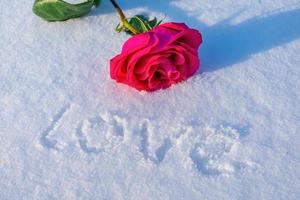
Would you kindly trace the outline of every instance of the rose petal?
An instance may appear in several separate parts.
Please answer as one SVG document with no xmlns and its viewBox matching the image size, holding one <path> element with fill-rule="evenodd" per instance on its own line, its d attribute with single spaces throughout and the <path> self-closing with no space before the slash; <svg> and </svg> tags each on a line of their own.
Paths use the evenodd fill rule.
<svg viewBox="0 0 300 200">
<path fill-rule="evenodd" d="M 122 53 L 126 53 L 127 54 L 132 52 L 137 51 L 146 47 L 149 45 L 151 38 L 150 34 L 146 33 L 141 33 L 143 34 L 134 35 L 136 36 L 132 37 L 125 42 L 122 49 Z"/>
<path fill-rule="evenodd" d="M 169 51 L 171 52 L 170 59 L 171 60 L 173 61 L 176 66 L 184 64 L 186 61 L 185 57 L 184 56 L 181 52 L 175 51 Z"/>
<path fill-rule="evenodd" d="M 189 77 L 193 75 L 194 75 L 194 73 L 198 70 L 200 65 L 200 61 L 198 57 L 198 55 L 193 54 L 189 52 L 185 52 L 185 57 L 190 59 L 186 59 L 186 63 L 187 67 L 186 66 L 187 72 L 187 76 Z"/>
<path fill-rule="evenodd" d="M 130 54 L 129 56 L 130 58 L 128 65 L 129 68 L 133 68 L 139 60 L 141 58 L 150 53 L 154 54 L 152 53 L 156 52 L 152 50 L 157 46 L 159 42 L 159 38 L 154 34 L 150 32 L 148 32 L 149 37 L 151 38 L 149 43 L 147 47 L 148 48 L 145 48 Z"/>
<path fill-rule="evenodd" d="M 176 70 L 177 71 L 173 71 L 168 73 L 168 77 L 169 79 L 174 81 L 179 79 L 180 75 L 180 72 Z"/>
<path fill-rule="evenodd" d="M 155 28 L 146 33 L 143 33 L 132 37 L 124 44 L 121 54 L 110 60 L 111 77 L 119 82 L 124 83 L 136 88 L 138 90 L 152 91 L 168 87 L 175 83 L 185 80 L 194 74 L 198 69 L 200 65 L 200 61 L 198 55 L 198 49 L 202 41 L 201 35 L 197 30 L 191 29 L 184 24 L 176 23 L 166 23 Z"/>
<path fill-rule="evenodd" d="M 189 29 L 181 32 L 173 38 L 173 40 L 169 42 L 175 42 L 188 45 L 194 49 L 195 50 L 197 50 L 202 42 L 202 37 L 200 33 L 198 31 Z"/>
<path fill-rule="evenodd" d="M 156 90 L 161 88 L 164 78 L 165 80 L 164 75 L 157 71 L 158 72 L 156 72 L 149 78 L 148 82 L 148 86 L 150 90 Z"/>
<path fill-rule="evenodd" d="M 158 70 L 160 72 L 165 75 L 168 79 L 172 79 L 173 80 L 178 78 L 180 74 L 177 69 L 175 65 L 167 58 L 165 58 L 165 57 L 161 59 L 161 62 L 159 66 L 160 66 Z"/>
<path fill-rule="evenodd" d="M 126 79 L 127 75 L 127 59 L 123 55 L 119 55 L 110 60 L 110 68 L 111 74 L 110 72 L 111 78 L 116 79 Z"/>
<path fill-rule="evenodd" d="M 183 30 L 189 29 L 189 28 L 186 24 L 182 23 L 177 23 L 171 22 L 169 23 L 165 23 L 161 25 L 160 26 L 160 27 L 169 29 L 174 30 L 178 32 L 182 31 Z"/>
</svg>

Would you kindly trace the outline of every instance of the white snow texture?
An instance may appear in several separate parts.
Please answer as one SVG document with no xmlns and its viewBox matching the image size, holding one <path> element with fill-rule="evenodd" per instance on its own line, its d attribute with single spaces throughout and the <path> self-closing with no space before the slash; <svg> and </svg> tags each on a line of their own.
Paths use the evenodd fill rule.
<svg viewBox="0 0 300 200">
<path fill-rule="evenodd" d="M 128 16 L 144 13 L 170 21 L 183 22 L 202 32 L 204 41 L 199 52 L 201 59 L 201 70 L 193 77 L 187 81 L 153 93 L 139 92 L 127 86 L 118 84 L 111 80 L 109 74 L 109 60 L 119 52 L 124 41 L 128 39 L 128 35 L 115 33 L 114 29 L 119 20 L 108 0 L 103 0 L 102 5 L 83 18 L 53 23 L 45 22 L 32 13 L 32 0 L 1 0 L 0 5 L 0 200 L 39 199 L 98 199 L 117 200 L 121 199 L 136 200 L 146 199 L 227 200 L 245 199 L 292 200 L 300 199 L 300 29 L 300 0 L 169 0 L 140 0 L 118 1 Z"/>
</svg>

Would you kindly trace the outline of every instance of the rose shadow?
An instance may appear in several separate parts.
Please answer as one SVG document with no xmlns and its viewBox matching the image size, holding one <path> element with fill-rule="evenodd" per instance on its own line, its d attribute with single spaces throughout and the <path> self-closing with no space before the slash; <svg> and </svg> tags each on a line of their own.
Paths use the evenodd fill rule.
<svg viewBox="0 0 300 200">
<path fill-rule="evenodd" d="M 232 24 L 232 21 L 242 12 L 239 12 L 220 22 L 214 25 L 209 26 L 201 22 L 194 17 L 189 16 L 184 10 L 171 5 L 172 2 L 154 0 L 150 3 L 146 0 L 129 0 L 131 1 L 118 0 L 124 10 L 142 7 L 146 7 L 150 10 L 166 13 L 171 19 L 177 22 L 184 22 L 190 26 L 201 31 L 203 38 L 203 43 L 199 51 L 202 64 L 202 72 L 209 72 L 221 69 L 245 61 L 253 55 L 290 42 L 299 38 L 300 38 L 300 8 L 287 11 L 270 14 L 262 17 L 255 17 L 244 21 L 238 24 Z M 103 1 L 102 9 L 98 9 L 93 12 L 93 15 L 97 15 L 114 12 L 113 8 L 108 1 Z"/>
</svg>

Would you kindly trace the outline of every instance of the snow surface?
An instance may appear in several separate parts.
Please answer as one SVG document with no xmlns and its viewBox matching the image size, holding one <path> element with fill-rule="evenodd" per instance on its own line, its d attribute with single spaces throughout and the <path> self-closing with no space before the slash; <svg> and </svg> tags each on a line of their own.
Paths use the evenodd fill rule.
<svg viewBox="0 0 300 200">
<path fill-rule="evenodd" d="M 33 15 L 31 9 L 33 1 L 23 0 L 13 1 L 0 1 L 0 192 L 0 200 L 27 199 L 197 199 L 207 200 L 222 199 L 284 199 L 300 199 L 300 0 L 191 0 L 152 1 L 140 0 L 118 0 L 128 16 L 139 13 L 147 13 L 151 16 L 165 17 L 165 21 L 185 22 L 203 33 L 204 43 L 200 51 L 202 70 L 197 75 L 185 82 L 155 93 L 140 93 L 126 86 L 117 84 L 109 78 L 109 59 L 120 52 L 121 46 L 129 36 L 113 32 L 118 18 L 108 0 L 103 0 L 102 6 L 84 18 L 67 21 L 63 23 L 48 23 Z"/>
</svg>

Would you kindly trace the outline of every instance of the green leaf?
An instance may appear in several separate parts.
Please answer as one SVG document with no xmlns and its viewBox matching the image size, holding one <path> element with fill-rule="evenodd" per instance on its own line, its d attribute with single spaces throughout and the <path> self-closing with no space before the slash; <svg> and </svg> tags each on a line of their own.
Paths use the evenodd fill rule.
<svg viewBox="0 0 300 200">
<path fill-rule="evenodd" d="M 149 20 L 149 18 L 142 15 L 136 15 L 128 19 L 126 19 L 126 22 L 127 24 L 122 23 L 118 24 L 118 25 L 115 30 L 119 33 L 123 31 L 131 35 L 135 35 L 137 33 L 134 33 L 130 30 L 128 28 L 128 24 L 132 27 L 139 33 L 143 33 L 147 32 L 161 24 L 162 20 L 158 21 L 157 18 L 155 18 L 151 20 Z"/>
<path fill-rule="evenodd" d="M 156 25 L 154 27 L 158 26 L 164 21 L 162 20 L 158 21 L 157 21 Z"/>
<path fill-rule="evenodd" d="M 141 15 L 137 15 L 130 18 L 129 23 L 132 26 L 140 33 L 148 32 L 150 30 L 154 28 L 159 25 L 162 21 L 163 20 L 158 21 L 157 18 L 152 19 L 154 20 L 149 20 L 149 18 L 145 16 Z M 120 31 L 125 30 L 127 33 L 132 34 L 131 32 L 124 27 L 122 27 L 124 28 Z M 120 32 L 119 30 L 118 32 Z"/>
<path fill-rule="evenodd" d="M 124 29 L 124 27 L 120 24 L 119 23 L 115 29 L 115 31 L 119 33 L 123 31 Z"/>
<path fill-rule="evenodd" d="M 133 17 L 132 17 L 129 22 L 129 24 L 133 26 L 135 28 L 141 33 L 149 31 L 152 28 L 147 24 L 147 20 L 144 16 L 140 16 L 138 15 Z"/>
<path fill-rule="evenodd" d="M 162 22 L 162 20 L 158 21 L 156 17 L 152 20 L 148 22 L 150 23 L 148 24 L 152 27 L 150 28 L 153 28 L 160 25 Z"/>
<path fill-rule="evenodd" d="M 149 21 L 149 25 L 152 27 L 155 27 L 157 23 L 157 19 L 156 16 L 153 20 Z"/>
<path fill-rule="evenodd" d="M 102 0 L 94 0 L 94 3 L 97 8 L 100 4 L 102 2 L 100 1 Z"/>
<path fill-rule="evenodd" d="M 100 4 L 101 0 L 88 0 L 85 2 L 77 4 L 71 4 L 66 2 L 62 0 L 36 0 L 33 6 L 33 12 L 40 17 L 48 21 L 64 21 L 73 18 L 81 17 L 81 16 L 85 15 L 90 12 L 93 6 L 97 6 Z"/>
</svg>

